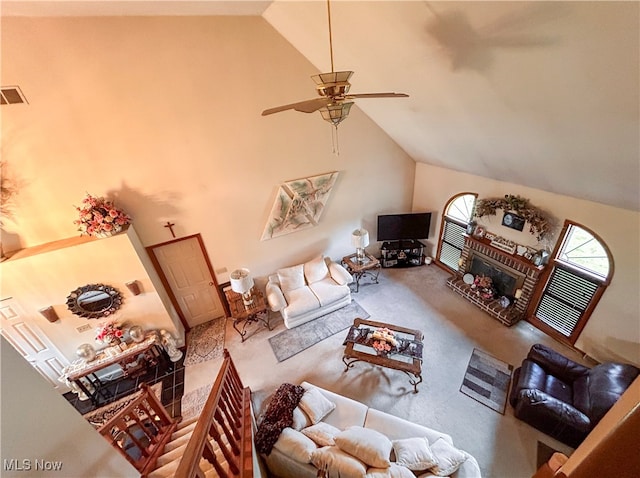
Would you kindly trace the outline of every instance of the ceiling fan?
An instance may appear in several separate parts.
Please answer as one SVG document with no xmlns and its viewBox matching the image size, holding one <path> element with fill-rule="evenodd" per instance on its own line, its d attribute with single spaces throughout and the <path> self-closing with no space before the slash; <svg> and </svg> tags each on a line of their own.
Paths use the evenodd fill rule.
<svg viewBox="0 0 640 478">
<path fill-rule="evenodd" d="M 316 89 L 319 97 L 303 101 L 280 106 L 264 110 L 262 116 L 268 115 L 292 109 L 300 112 L 311 113 L 319 110 L 324 120 L 336 126 L 347 118 L 354 101 L 348 101 L 357 98 L 381 98 L 408 97 L 409 95 L 402 93 L 374 93 L 348 94 L 351 84 L 348 82 L 354 71 L 334 71 L 334 66 L 332 42 L 331 17 L 330 0 L 327 0 L 327 6 L 331 68 L 331 72 L 318 74 L 311 77 L 316 84 Z"/>
</svg>

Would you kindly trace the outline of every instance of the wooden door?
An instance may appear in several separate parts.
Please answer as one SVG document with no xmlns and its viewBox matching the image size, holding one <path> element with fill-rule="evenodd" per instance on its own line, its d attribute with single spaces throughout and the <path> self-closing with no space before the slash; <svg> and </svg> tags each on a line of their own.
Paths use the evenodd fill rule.
<svg viewBox="0 0 640 478">
<path fill-rule="evenodd" d="M 63 394 L 70 389 L 57 379 L 62 375 L 62 369 L 70 363 L 55 347 L 49 340 L 44 333 L 23 311 L 15 299 L 9 298 L 0 301 L 0 333 L 42 376 L 52 387 Z"/>
<path fill-rule="evenodd" d="M 187 330 L 195 326 L 224 315 L 224 311 L 219 293 L 217 282 L 199 234 L 153 246 L 147 248 L 156 267 L 162 278 Z"/>
</svg>

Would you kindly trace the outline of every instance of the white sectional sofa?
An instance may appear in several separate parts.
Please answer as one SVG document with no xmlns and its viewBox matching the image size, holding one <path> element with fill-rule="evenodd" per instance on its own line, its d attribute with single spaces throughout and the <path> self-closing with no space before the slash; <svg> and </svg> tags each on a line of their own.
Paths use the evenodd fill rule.
<svg viewBox="0 0 640 478">
<path fill-rule="evenodd" d="M 463 461 L 455 471 L 448 475 L 452 478 L 481 478 L 481 472 L 477 461 L 467 453 L 454 448 L 452 438 L 448 435 L 369 407 L 359 402 L 303 381 L 302 387 L 308 390 L 316 389 L 324 397 L 336 405 L 321 421 L 342 431 L 355 426 L 353 430 L 362 432 L 361 427 L 379 432 L 392 441 L 394 449 L 399 442 L 410 441 L 402 439 L 421 438 L 425 439 L 435 452 L 434 444 L 441 439 L 447 443 L 438 443 L 464 455 Z M 279 478 L 316 478 L 319 469 L 310 462 L 318 461 L 314 455 L 322 446 L 306 438 L 305 429 L 311 422 L 300 425 L 295 412 L 293 428 L 285 428 L 269 454 L 262 456 L 271 476 Z M 396 457 L 389 468 L 379 468 L 367 467 L 364 475 L 359 472 L 342 468 L 334 469 L 330 467 L 326 470 L 329 477 L 337 476 L 339 470 L 341 478 L 361 477 L 368 478 L 393 478 L 414 477 L 425 478 L 435 476 L 430 471 L 411 471 L 407 468 L 398 466 L 402 460 Z"/>
<path fill-rule="evenodd" d="M 322 256 L 320 256 L 303 264 L 281 269 L 269 277 L 266 287 L 267 300 L 272 311 L 281 313 L 286 328 L 292 328 L 314 319 L 345 306 L 351 302 L 351 292 L 348 284 L 353 281 L 352 276 L 340 265 Z"/>
</svg>

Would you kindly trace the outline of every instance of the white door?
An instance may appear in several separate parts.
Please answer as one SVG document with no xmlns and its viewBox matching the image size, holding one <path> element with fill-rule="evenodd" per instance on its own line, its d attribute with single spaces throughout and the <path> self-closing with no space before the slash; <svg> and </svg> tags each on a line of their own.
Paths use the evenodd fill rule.
<svg viewBox="0 0 640 478">
<path fill-rule="evenodd" d="M 13 297 L 0 300 L 0 333 L 43 377 L 55 389 L 63 394 L 70 389 L 63 383 L 58 380 L 62 373 L 62 369 L 70 363 L 60 353 L 35 323 L 27 317 Z"/>
<path fill-rule="evenodd" d="M 209 264 L 206 258 L 198 236 L 193 236 L 166 244 L 152 247 L 153 252 L 169 285 L 183 316 L 189 327 L 193 327 L 224 315 L 224 310 L 219 296 L 215 279 L 212 275 Z"/>
</svg>

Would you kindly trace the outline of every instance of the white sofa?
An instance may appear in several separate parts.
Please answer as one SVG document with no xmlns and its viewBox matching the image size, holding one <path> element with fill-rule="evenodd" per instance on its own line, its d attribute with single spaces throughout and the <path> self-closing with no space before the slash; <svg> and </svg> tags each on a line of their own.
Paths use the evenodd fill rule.
<svg viewBox="0 0 640 478">
<path fill-rule="evenodd" d="M 272 311 L 281 313 L 285 326 L 290 329 L 345 306 L 351 302 L 351 292 L 348 284 L 354 280 L 345 268 L 325 257 L 320 256 L 312 260 L 302 264 L 278 270 L 276 274 L 270 275 L 266 286 L 267 300 Z"/>
<path fill-rule="evenodd" d="M 427 439 L 429 446 L 433 446 L 435 442 L 441 438 L 449 444 L 453 445 L 452 438 L 448 435 L 369 407 L 359 402 L 313 385 L 307 382 L 302 382 L 302 387 L 308 390 L 317 389 L 323 396 L 336 405 L 321 421 L 342 430 L 352 426 L 356 426 L 374 430 L 383 434 L 391 441 L 416 437 L 423 437 Z M 279 478 L 313 478 L 317 477 L 318 469 L 313 465 L 300 458 L 300 452 L 291 452 L 285 444 L 285 440 L 282 433 L 270 454 L 262 456 L 271 476 Z M 469 454 L 462 452 L 468 456 L 455 472 L 451 474 L 451 478 L 481 478 L 481 472 L 477 461 Z M 383 470 L 368 468 L 366 477 L 393 476 L 404 476 L 395 472 L 380 473 Z M 434 476 L 428 471 L 414 473 L 416 477 L 425 478 Z M 296 427 L 296 416 L 294 412 L 294 427 Z M 292 433 L 296 433 L 289 429 L 285 429 Z"/>
</svg>

